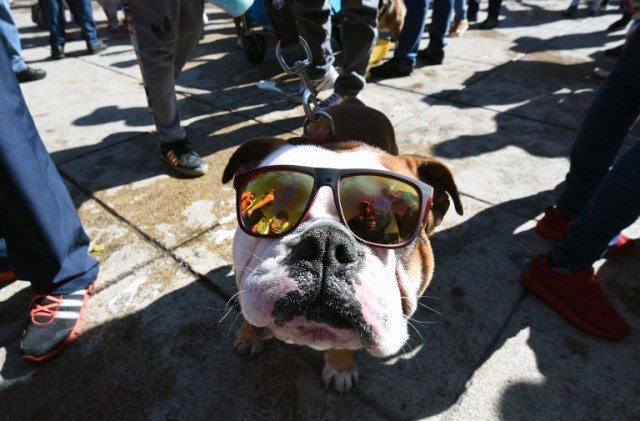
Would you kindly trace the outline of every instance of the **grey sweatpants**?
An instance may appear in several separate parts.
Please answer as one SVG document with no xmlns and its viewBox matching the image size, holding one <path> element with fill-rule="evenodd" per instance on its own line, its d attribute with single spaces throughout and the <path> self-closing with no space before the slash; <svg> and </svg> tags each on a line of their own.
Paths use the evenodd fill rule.
<svg viewBox="0 0 640 421">
<path fill-rule="evenodd" d="M 195 50 L 203 34 L 203 15 L 204 9 L 203 0 L 124 0 L 128 29 L 140 66 L 150 111 L 161 142 L 168 142 L 185 138 L 186 134 L 181 122 L 175 90 L 176 79 L 187 61 Z"/>
</svg>

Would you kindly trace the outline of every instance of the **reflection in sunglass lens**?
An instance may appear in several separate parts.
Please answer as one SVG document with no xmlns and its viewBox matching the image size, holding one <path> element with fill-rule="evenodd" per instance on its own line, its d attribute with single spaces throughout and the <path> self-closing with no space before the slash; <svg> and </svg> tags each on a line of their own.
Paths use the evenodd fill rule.
<svg viewBox="0 0 640 421">
<path fill-rule="evenodd" d="M 374 175 L 354 175 L 341 178 L 339 189 L 340 204 L 343 215 L 347 224 L 354 234 L 363 240 L 378 244 L 391 245 L 398 244 L 406 241 L 413 235 L 420 224 L 420 194 L 414 186 L 403 181 L 390 177 Z"/>
<path fill-rule="evenodd" d="M 266 170 L 246 180 L 239 192 L 241 194 L 240 205 L 241 222 L 245 228 L 256 234 L 268 236 L 283 235 L 299 222 L 302 217 L 309 200 L 314 183 L 313 175 L 292 171 L 270 171 Z"/>
</svg>

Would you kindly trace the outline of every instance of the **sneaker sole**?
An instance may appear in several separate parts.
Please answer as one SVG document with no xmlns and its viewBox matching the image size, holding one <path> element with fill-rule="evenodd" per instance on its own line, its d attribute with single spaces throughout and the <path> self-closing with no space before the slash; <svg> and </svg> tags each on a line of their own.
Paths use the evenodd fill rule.
<svg viewBox="0 0 640 421">
<path fill-rule="evenodd" d="M 34 362 L 40 362 L 51 359 L 59 354 L 71 343 L 76 339 L 82 327 L 84 320 L 84 314 L 87 303 L 94 289 L 94 284 L 91 284 L 87 289 L 83 299 L 83 303 L 80 312 L 79 317 L 70 334 L 63 343 L 45 355 L 37 357 L 29 355 L 21 355 L 21 358 L 27 361 Z"/>
<path fill-rule="evenodd" d="M 182 168 L 174 166 L 171 162 L 162 155 L 161 154 L 161 159 L 172 169 L 177 172 L 181 174 L 189 176 L 196 177 L 202 176 L 206 174 L 208 170 L 208 166 L 200 167 L 196 169 L 190 169 Z"/>
<path fill-rule="evenodd" d="M 538 284 L 530 274 L 528 268 L 521 273 L 521 280 L 526 289 L 549 305 L 572 324 L 584 331 L 595 336 L 614 341 L 618 341 L 624 339 L 628 334 L 621 336 L 612 335 L 594 328 L 587 324 L 575 314 L 548 290 L 542 286 Z"/>
</svg>

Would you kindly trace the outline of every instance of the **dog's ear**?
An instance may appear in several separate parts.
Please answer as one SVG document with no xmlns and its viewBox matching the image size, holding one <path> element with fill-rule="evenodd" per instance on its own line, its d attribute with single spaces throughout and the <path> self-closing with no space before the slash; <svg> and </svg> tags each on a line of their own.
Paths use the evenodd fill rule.
<svg viewBox="0 0 640 421">
<path fill-rule="evenodd" d="M 437 225 L 441 223 L 450 205 L 449 196 L 453 202 L 455 210 L 459 215 L 463 215 L 463 209 L 456 183 L 451 172 L 444 164 L 437 160 L 416 155 L 402 155 L 410 169 L 413 171 L 417 178 L 433 187 L 434 191 L 433 196 L 433 203 L 426 229 L 427 234 L 431 234 Z"/>
<path fill-rule="evenodd" d="M 232 179 L 237 173 L 246 171 L 256 166 L 267 156 L 282 146 L 287 144 L 286 140 L 279 138 L 256 138 L 248 141 L 241 145 L 231 156 L 223 172 L 222 182 L 226 183 Z"/>
</svg>

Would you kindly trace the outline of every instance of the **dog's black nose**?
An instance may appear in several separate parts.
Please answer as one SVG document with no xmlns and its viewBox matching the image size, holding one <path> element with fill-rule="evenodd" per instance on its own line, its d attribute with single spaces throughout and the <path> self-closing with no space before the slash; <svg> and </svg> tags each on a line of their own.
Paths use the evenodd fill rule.
<svg viewBox="0 0 640 421">
<path fill-rule="evenodd" d="M 316 223 L 304 231 L 295 244 L 291 245 L 291 263 L 298 262 L 305 262 L 321 272 L 328 271 L 332 272 L 336 270 L 344 269 L 351 266 L 358 261 L 358 254 L 359 245 L 351 235 L 340 226 L 333 223 Z"/>
</svg>

